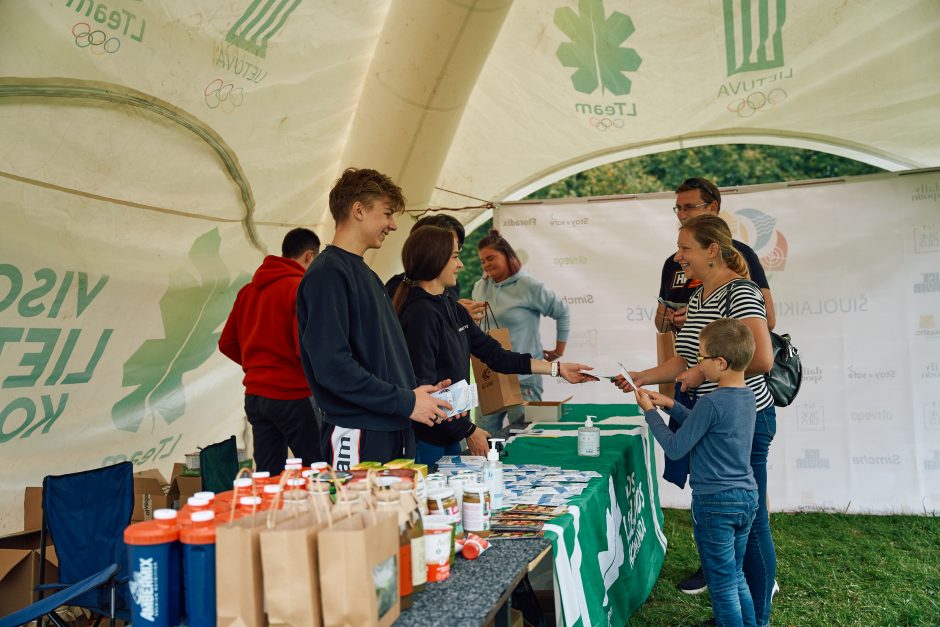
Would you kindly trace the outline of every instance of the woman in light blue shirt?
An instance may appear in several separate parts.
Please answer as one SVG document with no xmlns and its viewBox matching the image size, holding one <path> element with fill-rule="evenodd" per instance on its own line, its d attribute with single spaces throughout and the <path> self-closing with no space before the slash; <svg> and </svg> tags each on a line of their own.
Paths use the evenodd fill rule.
<svg viewBox="0 0 940 627">
<path fill-rule="evenodd" d="M 511 244 L 494 229 L 480 241 L 478 247 L 484 275 L 473 287 L 472 300 L 488 302 L 500 327 L 509 328 L 513 352 L 528 353 L 535 359 L 556 360 L 564 354 L 570 328 L 570 317 L 568 305 L 541 282 L 534 278 L 522 269 L 522 264 Z M 542 396 L 543 386 L 540 375 L 519 376 L 523 400 L 540 401 Z M 556 337 L 555 346 L 547 351 L 543 349 L 539 332 L 540 319 L 544 316 L 556 320 Z M 484 417 L 482 427 L 492 432 L 501 428 L 503 413 Z M 510 415 L 510 421 L 521 415 L 521 409 Z"/>
</svg>

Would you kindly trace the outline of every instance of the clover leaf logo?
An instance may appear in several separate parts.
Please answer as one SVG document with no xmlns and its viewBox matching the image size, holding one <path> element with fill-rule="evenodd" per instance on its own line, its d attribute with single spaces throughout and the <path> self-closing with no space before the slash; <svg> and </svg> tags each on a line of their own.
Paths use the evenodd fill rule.
<svg viewBox="0 0 940 627">
<path fill-rule="evenodd" d="M 637 71 L 642 60 L 634 49 L 621 47 L 622 43 L 636 30 L 630 17 L 617 11 L 604 18 L 603 0 L 579 0 L 579 15 L 567 6 L 556 9 L 553 22 L 571 41 L 559 45 L 555 54 L 564 67 L 577 68 L 571 77 L 574 88 L 579 92 L 587 94 L 594 93 L 598 87 L 615 95 L 630 94 L 632 83 L 623 73 Z"/>
<path fill-rule="evenodd" d="M 218 229 L 212 229 L 195 240 L 187 256 L 198 277 L 186 269 L 171 271 L 169 285 L 160 302 L 164 333 L 164 338 L 146 340 L 123 366 L 123 386 L 135 388 L 112 406 L 112 420 L 118 429 L 136 432 L 146 417 L 151 415 L 154 425 L 159 414 L 169 425 L 185 413 L 186 401 L 182 379 L 184 374 L 199 367 L 215 353 L 219 336 L 216 331 L 226 319 L 238 290 L 252 278 L 246 273 L 241 273 L 233 281 L 219 254 L 221 239 Z"/>
</svg>

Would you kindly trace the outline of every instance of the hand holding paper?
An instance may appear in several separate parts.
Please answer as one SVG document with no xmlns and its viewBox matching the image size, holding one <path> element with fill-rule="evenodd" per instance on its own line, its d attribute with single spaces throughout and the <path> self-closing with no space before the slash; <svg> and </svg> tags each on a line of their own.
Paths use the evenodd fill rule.
<svg viewBox="0 0 940 627">
<path fill-rule="evenodd" d="M 478 405 L 477 389 L 476 386 L 470 386 L 466 380 L 461 380 L 453 384 L 430 395 L 431 396 L 449 403 L 452 408 L 448 414 L 448 417 L 452 417 L 470 410 Z"/>
</svg>

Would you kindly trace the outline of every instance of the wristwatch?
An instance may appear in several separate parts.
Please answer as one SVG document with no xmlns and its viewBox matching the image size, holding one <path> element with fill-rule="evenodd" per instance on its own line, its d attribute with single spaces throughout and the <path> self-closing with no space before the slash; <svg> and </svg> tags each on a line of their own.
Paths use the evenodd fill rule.
<svg viewBox="0 0 940 627">
<path fill-rule="evenodd" d="M 557 361 L 553 361 L 552 363 L 551 361 L 551 376 L 556 378 L 559 374 L 559 364 Z"/>
</svg>

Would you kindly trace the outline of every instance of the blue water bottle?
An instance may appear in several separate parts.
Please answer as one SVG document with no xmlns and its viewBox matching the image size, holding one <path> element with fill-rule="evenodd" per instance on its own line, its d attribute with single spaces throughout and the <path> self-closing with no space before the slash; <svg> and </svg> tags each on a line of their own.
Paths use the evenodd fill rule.
<svg viewBox="0 0 940 627">
<path fill-rule="evenodd" d="M 192 513 L 190 526 L 184 528 L 179 532 L 183 550 L 183 566 L 185 581 L 185 598 L 188 615 L 188 627 L 216 627 L 216 579 L 215 556 L 216 528 L 215 513 L 211 511 L 197 511 Z"/>
<path fill-rule="evenodd" d="M 132 603 L 132 623 L 137 627 L 145 625 L 153 627 L 175 627 L 181 623 L 181 573 L 179 531 L 174 510 L 162 509 L 154 511 L 154 520 L 133 524 L 125 529 L 124 540 L 128 548 L 129 564 L 129 586 Z"/>
</svg>

